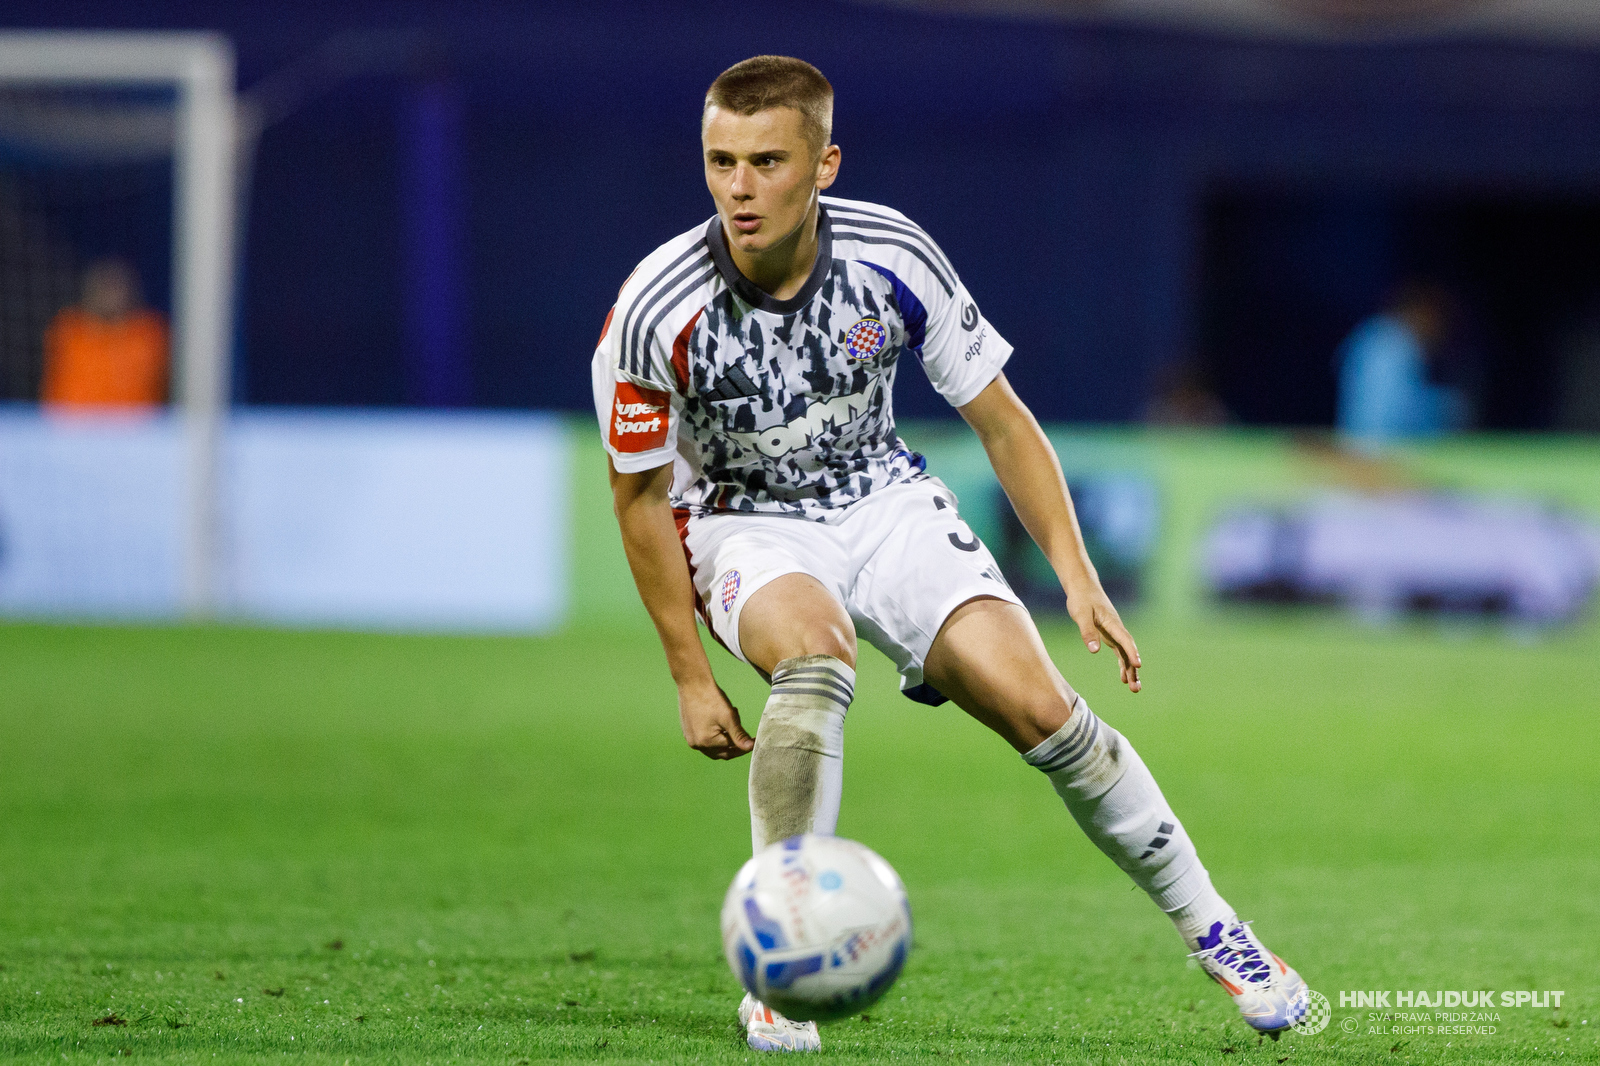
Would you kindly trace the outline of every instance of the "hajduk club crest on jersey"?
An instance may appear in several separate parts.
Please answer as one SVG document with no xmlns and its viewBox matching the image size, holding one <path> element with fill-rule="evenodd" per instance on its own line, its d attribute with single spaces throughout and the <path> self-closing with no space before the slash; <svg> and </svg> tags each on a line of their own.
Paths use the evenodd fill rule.
<svg viewBox="0 0 1600 1066">
<path fill-rule="evenodd" d="M 739 570 L 732 570 L 725 575 L 721 588 L 721 604 L 725 613 L 731 612 L 732 607 L 738 596 L 741 583 L 741 578 Z"/>
<path fill-rule="evenodd" d="M 863 360 L 871 358 L 883 350 L 887 341 L 887 330 L 877 318 L 865 317 L 856 322 L 847 332 L 845 338 L 845 346 L 852 360 Z"/>
</svg>

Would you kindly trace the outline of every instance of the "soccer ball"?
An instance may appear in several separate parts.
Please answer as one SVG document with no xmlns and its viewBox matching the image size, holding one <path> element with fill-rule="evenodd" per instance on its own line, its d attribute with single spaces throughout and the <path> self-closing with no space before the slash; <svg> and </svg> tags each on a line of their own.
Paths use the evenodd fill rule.
<svg viewBox="0 0 1600 1066">
<path fill-rule="evenodd" d="M 891 866 L 867 846 L 843 838 L 806 834 L 771 845 L 740 868 L 726 896 L 721 917 L 724 951 L 731 968 L 745 989 L 769 1007 L 793 1019 L 827 1021 L 857 1014 L 881 997 L 899 976 L 912 943 L 912 921 L 904 886 Z"/>
</svg>

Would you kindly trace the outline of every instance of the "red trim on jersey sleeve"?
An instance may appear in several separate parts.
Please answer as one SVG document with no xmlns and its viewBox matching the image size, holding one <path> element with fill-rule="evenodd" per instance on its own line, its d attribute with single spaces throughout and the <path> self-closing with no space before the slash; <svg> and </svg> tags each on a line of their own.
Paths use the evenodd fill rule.
<svg viewBox="0 0 1600 1066">
<path fill-rule="evenodd" d="M 703 306 L 694 315 L 680 332 L 674 342 L 672 351 L 671 364 L 680 392 L 686 394 L 689 380 L 688 369 L 688 348 L 691 336 L 699 319 L 703 313 Z"/>
<path fill-rule="evenodd" d="M 609 329 L 612 322 L 615 310 L 615 303 L 608 311 L 597 346 L 604 341 L 609 332 Z M 618 294 L 618 300 L 619 300 L 628 283 L 638 271 L 637 265 L 619 289 Z"/>
<path fill-rule="evenodd" d="M 668 428 L 668 394 L 664 391 L 642 388 L 628 381 L 616 383 L 610 417 L 609 443 L 618 453 L 642 453 L 662 447 L 666 444 Z"/>
</svg>

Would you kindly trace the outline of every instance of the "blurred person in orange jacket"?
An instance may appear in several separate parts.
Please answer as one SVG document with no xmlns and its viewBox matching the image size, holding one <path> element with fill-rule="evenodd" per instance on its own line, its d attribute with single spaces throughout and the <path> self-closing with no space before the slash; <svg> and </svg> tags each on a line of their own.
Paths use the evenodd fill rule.
<svg viewBox="0 0 1600 1066">
<path fill-rule="evenodd" d="M 148 409 L 165 403 L 167 396 L 169 360 L 168 329 L 160 313 L 143 306 L 138 276 L 131 265 L 120 258 L 105 258 L 94 261 L 85 272 L 81 303 L 59 312 L 45 333 L 42 402 L 52 408 Z"/>
</svg>

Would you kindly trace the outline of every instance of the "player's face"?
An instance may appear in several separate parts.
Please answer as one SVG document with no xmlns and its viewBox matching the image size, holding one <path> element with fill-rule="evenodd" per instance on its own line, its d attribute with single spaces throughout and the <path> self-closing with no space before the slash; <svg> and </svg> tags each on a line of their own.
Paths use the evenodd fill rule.
<svg viewBox="0 0 1600 1066">
<path fill-rule="evenodd" d="M 748 116 L 713 107 L 708 108 L 702 128 L 706 178 L 729 242 L 740 252 L 757 255 L 795 235 L 808 216 L 818 191 L 831 185 L 838 169 L 839 148 L 829 145 L 819 157 L 802 132 L 800 111 L 786 107 L 772 108 Z"/>
</svg>

